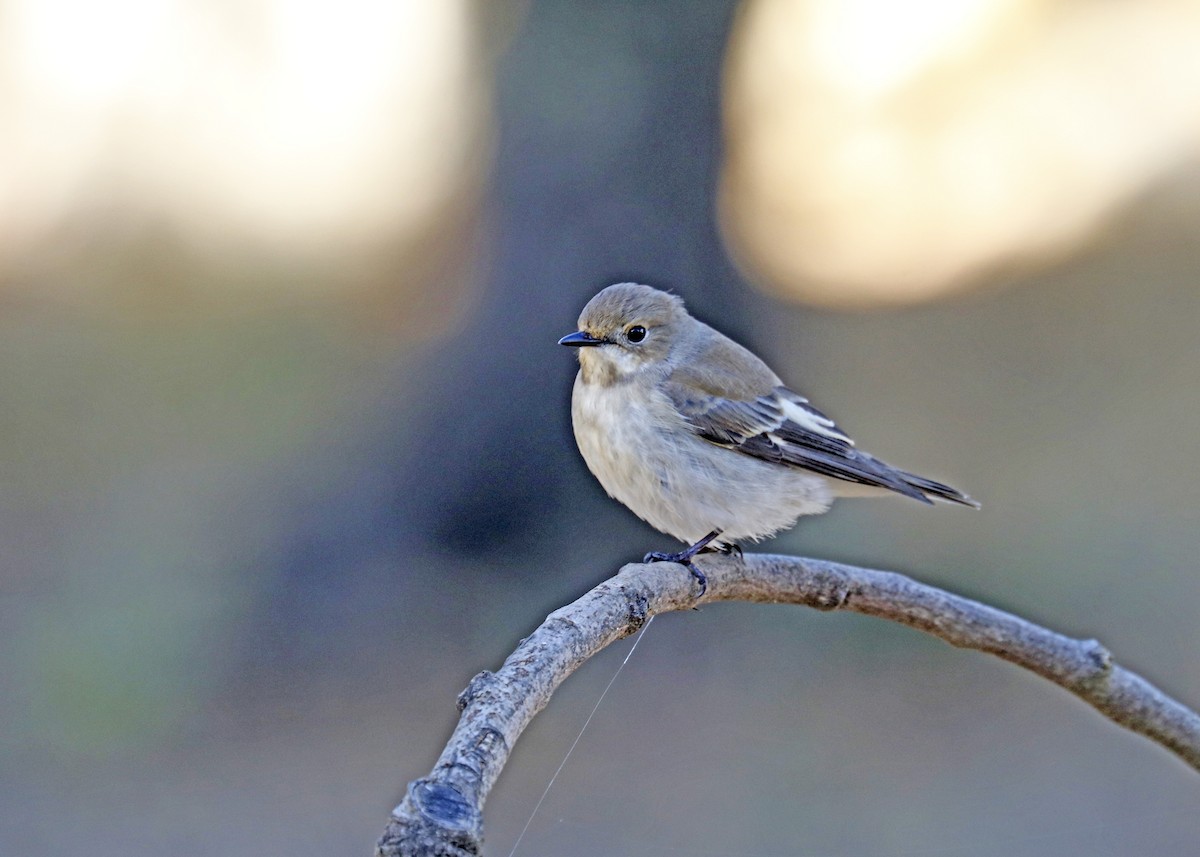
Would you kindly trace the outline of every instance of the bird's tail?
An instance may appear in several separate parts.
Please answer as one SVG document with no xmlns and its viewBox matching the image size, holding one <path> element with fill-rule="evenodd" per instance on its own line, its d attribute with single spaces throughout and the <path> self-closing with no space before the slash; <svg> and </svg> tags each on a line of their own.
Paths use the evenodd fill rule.
<svg viewBox="0 0 1200 857">
<path fill-rule="evenodd" d="M 969 496 L 948 485 L 903 471 L 898 471 L 898 474 L 903 481 L 922 495 L 923 499 L 933 498 L 967 506 L 978 509 L 981 505 Z"/>
</svg>

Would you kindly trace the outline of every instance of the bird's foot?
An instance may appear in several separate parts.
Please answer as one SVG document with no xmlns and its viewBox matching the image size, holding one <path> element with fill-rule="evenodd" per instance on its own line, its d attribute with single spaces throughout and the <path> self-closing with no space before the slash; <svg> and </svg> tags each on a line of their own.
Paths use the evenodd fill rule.
<svg viewBox="0 0 1200 857">
<path fill-rule="evenodd" d="M 744 558 L 744 554 L 742 548 L 737 543 L 727 543 L 721 545 L 714 550 L 726 556 L 732 556 L 740 560 Z"/>
<path fill-rule="evenodd" d="M 703 572 L 692 562 L 693 556 L 702 551 L 719 535 L 719 531 L 713 531 L 696 543 L 681 552 L 671 553 L 654 551 L 647 553 L 643 558 L 643 563 L 660 562 L 672 562 L 684 565 L 699 584 L 700 590 L 697 597 L 701 597 L 705 594 L 707 587 L 707 579 Z"/>
<path fill-rule="evenodd" d="M 653 551 L 646 554 L 643 558 L 643 563 L 662 562 L 672 562 L 684 565 L 699 584 L 699 592 L 697 597 L 701 597 L 705 594 L 707 586 L 707 577 L 691 560 L 692 555 L 688 555 L 688 550 L 675 553 Z"/>
</svg>

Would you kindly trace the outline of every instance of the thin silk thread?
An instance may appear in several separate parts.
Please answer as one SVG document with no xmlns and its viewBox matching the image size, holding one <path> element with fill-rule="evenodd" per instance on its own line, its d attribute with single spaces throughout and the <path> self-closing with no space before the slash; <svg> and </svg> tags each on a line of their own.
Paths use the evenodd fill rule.
<svg viewBox="0 0 1200 857">
<path fill-rule="evenodd" d="M 599 708 L 605 697 L 630 659 L 653 620 L 652 615 L 642 627 L 629 651 L 601 694 L 592 710 L 586 719 L 580 731 L 567 751 L 562 761 L 548 783 L 543 793 L 535 805 L 530 816 L 516 840 L 508 857 L 513 857 L 536 815 L 551 789 Z"/>
</svg>

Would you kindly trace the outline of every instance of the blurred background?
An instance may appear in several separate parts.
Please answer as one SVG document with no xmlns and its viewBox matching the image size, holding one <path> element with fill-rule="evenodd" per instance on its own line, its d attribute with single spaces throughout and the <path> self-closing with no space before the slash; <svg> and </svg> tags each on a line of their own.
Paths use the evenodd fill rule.
<svg viewBox="0 0 1200 857">
<path fill-rule="evenodd" d="M 1200 704 L 1200 7 L 1188 0 L 781 0 L 633 2 L 163 0 L 0 0 L 0 853 L 113 855 L 368 854 L 407 782 L 428 772 L 455 720 L 454 696 L 479 669 L 494 668 L 542 618 L 648 550 L 675 547 L 604 495 L 577 456 L 567 420 L 575 356 L 555 345 L 599 287 L 629 278 L 678 291 L 696 314 L 751 346 L 876 455 L 971 492 L 982 512 L 896 501 L 847 501 L 761 548 L 896 569 L 1111 647 L 1118 658 L 1194 707 Z M 1176 759 L 1036 677 L 882 621 L 781 607 L 719 605 L 654 621 L 528 830 L 518 855 L 1190 855 L 1200 841 L 1200 779 Z M 574 675 L 524 736 L 486 809 L 489 854 L 505 854 L 630 643 L 625 640 Z"/>
</svg>

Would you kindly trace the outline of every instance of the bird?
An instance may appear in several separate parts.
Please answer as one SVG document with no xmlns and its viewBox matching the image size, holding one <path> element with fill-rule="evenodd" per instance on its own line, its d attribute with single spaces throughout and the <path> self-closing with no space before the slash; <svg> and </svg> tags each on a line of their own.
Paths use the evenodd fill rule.
<svg viewBox="0 0 1200 857">
<path fill-rule="evenodd" d="M 575 331 L 559 339 L 559 344 L 577 349 L 579 364 L 571 399 L 573 433 L 582 458 L 606 492 L 654 528 L 690 546 L 680 552 L 648 552 L 642 562 L 670 561 L 686 565 L 704 595 L 708 580 L 692 560 L 702 550 L 741 554 L 740 541 L 757 541 L 794 526 L 801 516 L 824 513 L 838 497 L 897 494 L 930 504 L 937 500 L 979 509 L 977 501 L 949 485 L 894 467 L 863 451 L 834 421 L 789 387 L 754 353 L 688 313 L 680 296 L 646 285 L 626 282 L 602 288 L 582 309 Z"/>
</svg>

